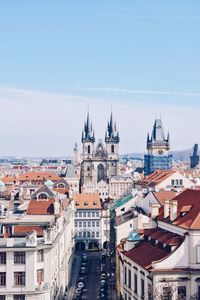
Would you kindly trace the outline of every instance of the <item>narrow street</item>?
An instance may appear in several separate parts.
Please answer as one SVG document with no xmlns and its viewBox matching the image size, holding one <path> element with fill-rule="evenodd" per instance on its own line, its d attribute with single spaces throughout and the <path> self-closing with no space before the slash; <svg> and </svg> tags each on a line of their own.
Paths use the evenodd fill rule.
<svg viewBox="0 0 200 300">
<path fill-rule="evenodd" d="M 111 286 L 111 280 L 106 275 L 112 273 L 109 269 L 110 264 L 108 264 L 105 259 L 103 263 L 102 262 L 102 252 L 84 252 L 88 259 L 83 261 L 83 252 L 77 252 L 76 255 L 76 262 L 76 266 L 80 265 L 78 266 L 72 275 L 73 280 L 71 282 L 71 286 L 68 292 L 66 299 L 89 300 L 103 299 L 104 300 L 117 300 L 115 292 Z M 81 290 L 81 292 L 77 293 L 78 287 L 78 282 L 83 282 L 84 286 Z M 81 274 L 81 267 L 84 263 L 86 267 L 85 273 L 85 275 Z M 104 279 L 105 283 L 102 285 L 102 274 L 106 277 Z M 103 271 L 102 268 L 103 264 L 104 266 Z"/>
<path fill-rule="evenodd" d="M 86 282 L 86 289 L 83 293 L 82 299 L 89 299 L 87 300 L 99 299 L 99 289 L 100 279 L 100 275 L 101 274 L 97 273 L 97 268 L 99 271 L 99 261 L 101 253 L 99 252 L 95 252 L 91 253 L 88 253 L 88 270 Z"/>
</svg>

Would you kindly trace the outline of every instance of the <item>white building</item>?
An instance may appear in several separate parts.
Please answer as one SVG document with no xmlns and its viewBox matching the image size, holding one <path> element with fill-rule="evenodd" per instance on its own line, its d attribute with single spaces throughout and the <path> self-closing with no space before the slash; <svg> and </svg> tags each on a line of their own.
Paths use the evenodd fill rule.
<svg viewBox="0 0 200 300">
<path fill-rule="evenodd" d="M 159 210 L 158 206 L 152 206 L 152 228 L 145 230 L 141 236 L 135 230 L 130 234 L 126 241 L 122 246 L 122 250 L 119 255 L 120 257 L 120 286 L 122 298 L 127 300 L 138 299 L 170 299 L 174 300 L 179 299 L 200 299 L 200 190 L 186 190 L 171 200 L 165 201 L 164 206 Z"/>
<path fill-rule="evenodd" d="M 74 198 L 75 214 L 75 233 L 76 249 L 88 249 L 97 248 L 101 249 L 101 248 L 105 247 L 107 241 L 108 241 L 110 234 L 110 217 L 109 210 L 102 209 L 99 194 L 76 194 Z"/>
<path fill-rule="evenodd" d="M 63 299 L 63 295 L 69 282 L 73 255 L 73 233 L 74 229 L 73 214 L 73 202 L 65 202 L 61 203 L 52 198 L 50 199 L 31 199 L 26 213 L 17 216 L 10 214 L 1 218 L 0 256 L 0 299 L 11 300 L 31 300 L 44 300 Z"/>
</svg>

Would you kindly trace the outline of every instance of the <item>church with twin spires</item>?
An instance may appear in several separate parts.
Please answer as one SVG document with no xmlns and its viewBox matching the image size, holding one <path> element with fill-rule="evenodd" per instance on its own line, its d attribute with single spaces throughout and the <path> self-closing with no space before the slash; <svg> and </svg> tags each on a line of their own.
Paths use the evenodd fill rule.
<svg viewBox="0 0 200 300">
<path fill-rule="evenodd" d="M 105 143 L 101 140 L 98 141 L 97 145 L 94 143 L 96 142 L 95 135 L 88 111 L 87 117 L 82 134 L 82 156 L 80 180 L 81 188 L 81 193 L 93 193 L 98 191 L 104 197 L 108 196 L 108 183 L 110 177 L 118 175 L 119 165 L 119 144 L 120 140 L 119 135 L 116 124 L 113 120 L 112 112 L 109 120 L 105 134 Z"/>
</svg>

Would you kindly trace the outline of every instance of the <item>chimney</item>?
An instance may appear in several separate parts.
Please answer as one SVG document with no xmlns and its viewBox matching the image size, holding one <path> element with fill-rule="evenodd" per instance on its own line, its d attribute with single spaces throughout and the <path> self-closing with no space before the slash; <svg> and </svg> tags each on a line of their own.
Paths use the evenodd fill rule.
<svg viewBox="0 0 200 300">
<path fill-rule="evenodd" d="M 151 206 L 151 218 L 153 218 L 157 217 L 159 213 L 159 209 L 160 205 L 157 203 L 152 203 Z"/>
<path fill-rule="evenodd" d="M 170 206 L 169 200 L 165 200 L 167 201 L 164 201 L 164 218 L 167 218 L 169 216 L 169 212 Z"/>
<path fill-rule="evenodd" d="M 170 221 L 174 222 L 173 221 L 177 218 L 177 212 L 178 202 L 174 200 L 172 201 L 170 201 Z"/>
</svg>

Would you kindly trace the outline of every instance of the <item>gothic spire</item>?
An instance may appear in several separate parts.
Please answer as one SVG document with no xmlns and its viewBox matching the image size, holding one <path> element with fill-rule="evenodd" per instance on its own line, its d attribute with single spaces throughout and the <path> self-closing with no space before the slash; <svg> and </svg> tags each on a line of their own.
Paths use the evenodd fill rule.
<svg viewBox="0 0 200 300">
<path fill-rule="evenodd" d="M 113 120 L 113 116 L 112 111 L 111 109 L 111 113 L 110 120 L 108 122 L 107 129 L 105 135 L 105 142 L 113 142 L 118 143 L 120 139 L 119 138 L 119 132 L 117 130 L 116 121 L 114 124 Z"/>
<path fill-rule="evenodd" d="M 90 122 L 90 119 L 89 112 L 88 110 L 86 122 L 84 124 L 84 129 L 82 133 L 82 142 L 87 142 L 85 141 L 91 142 L 95 142 L 94 131 L 92 126 L 92 122 Z"/>
</svg>

